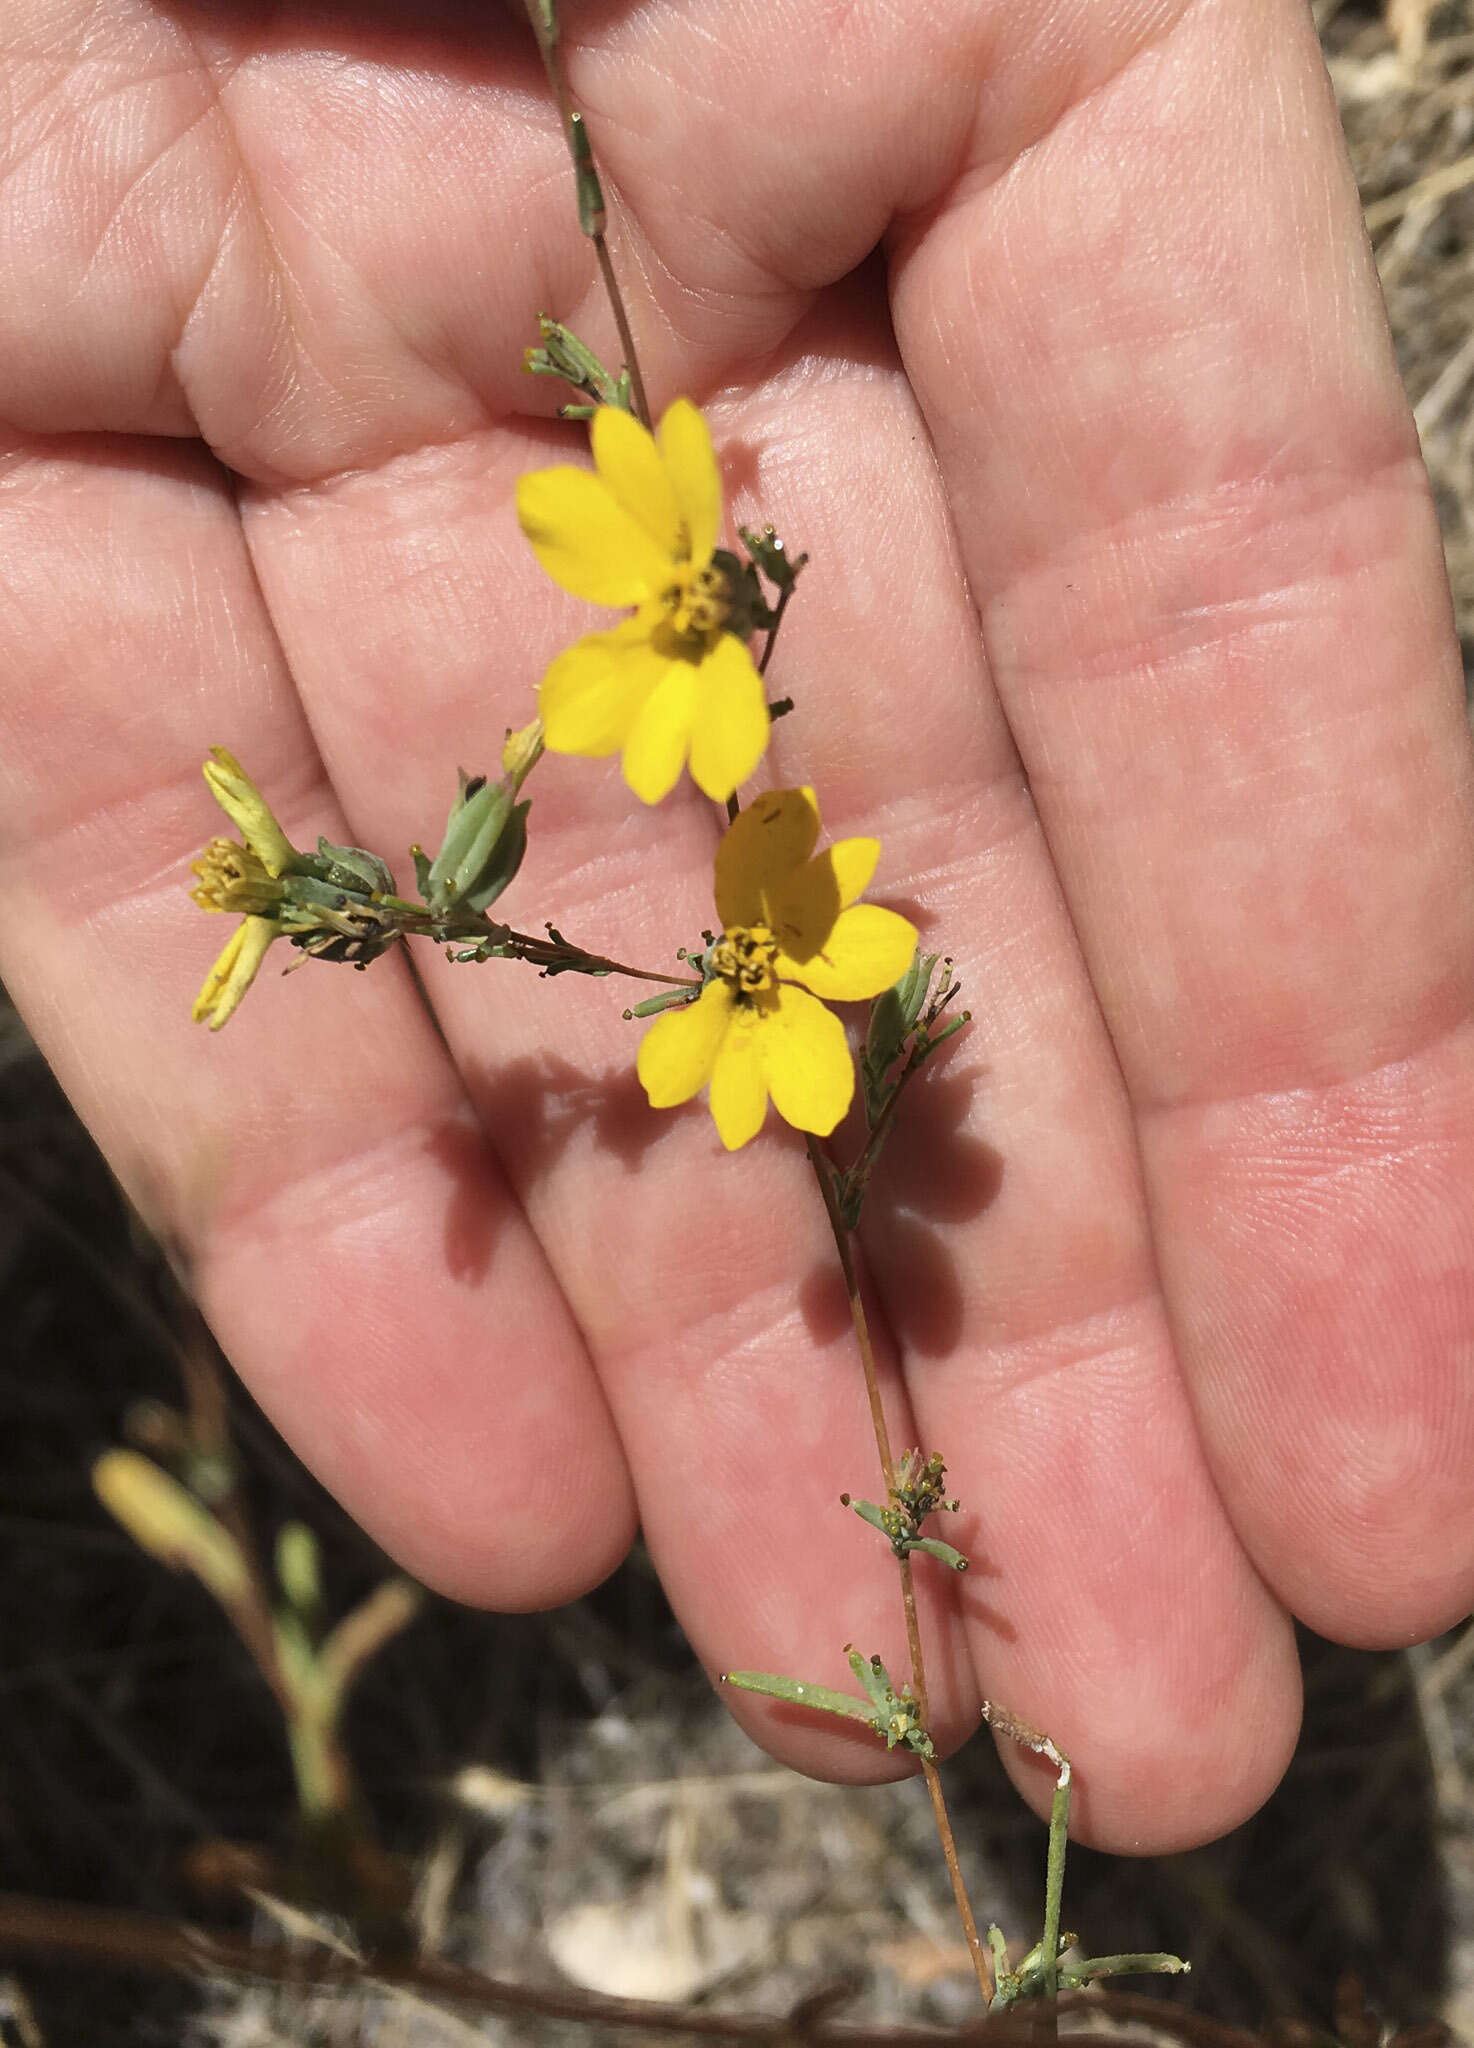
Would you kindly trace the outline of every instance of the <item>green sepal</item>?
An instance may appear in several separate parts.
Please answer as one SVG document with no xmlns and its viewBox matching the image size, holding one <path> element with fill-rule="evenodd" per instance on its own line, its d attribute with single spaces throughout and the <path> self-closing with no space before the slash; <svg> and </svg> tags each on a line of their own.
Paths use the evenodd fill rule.
<svg viewBox="0 0 1474 2048">
<path fill-rule="evenodd" d="M 424 852 L 422 847 L 417 843 L 410 848 L 416 879 L 416 885 L 423 900 L 428 901 L 432 866 L 431 860 Z"/>
<path fill-rule="evenodd" d="M 477 913 L 483 912 L 500 896 L 516 877 L 527 850 L 527 821 L 531 800 L 525 799 L 513 806 L 479 883 L 467 892 L 462 901 Z"/>
<path fill-rule="evenodd" d="M 417 877 L 425 902 L 439 915 L 457 907 L 481 913 L 505 891 L 518 871 L 526 852 L 528 800 L 514 804 L 515 786 L 508 776 L 492 782 L 483 777 L 467 777 L 462 771 L 459 791 L 448 815 L 444 838 L 435 859 L 422 868 L 420 859 L 416 860 Z"/>
<path fill-rule="evenodd" d="M 437 913 L 461 904 L 472 887 L 476 886 L 506 822 L 512 800 L 504 781 L 492 782 L 484 776 L 467 776 L 464 770 L 459 772 L 459 788 L 448 815 L 442 843 L 430 867 L 430 889 L 425 899 Z"/>
<path fill-rule="evenodd" d="M 775 1698 L 837 1716 L 861 1722 L 874 1729 L 875 1721 L 873 1707 L 865 1701 L 821 1685 L 796 1681 L 784 1675 L 752 1671 L 734 1671 L 723 1674 L 722 1682 L 744 1691 Z"/>
<path fill-rule="evenodd" d="M 369 895 L 394 893 L 395 883 L 392 872 L 380 857 L 364 849 L 333 844 L 319 836 L 317 855 L 305 857 L 317 879 L 331 887 Z"/>
</svg>

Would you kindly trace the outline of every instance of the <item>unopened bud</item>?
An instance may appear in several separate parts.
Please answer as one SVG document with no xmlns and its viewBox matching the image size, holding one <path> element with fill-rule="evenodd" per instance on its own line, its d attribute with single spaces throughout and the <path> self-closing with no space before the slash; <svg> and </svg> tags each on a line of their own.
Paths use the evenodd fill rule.
<svg viewBox="0 0 1474 2048">
<path fill-rule="evenodd" d="M 504 772 L 514 785 L 514 791 L 519 792 L 523 782 L 541 757 L 544 750 L 544 729 L 540 717 L 519 731 L 508 732 L 503 750 L 502 764 Z"/>
<path fill-rule="evenodd" d="M 494 784 L 481 776 L 467 778 L 463 774 L 461 788 L 449 814 L 444 841 L 428 872 L 427 903 L 439 913 L 461 905 L 479 913 L 498 897 L 514 877 L 525 852 L 527 802 L 513 803 L 517 784 L 510 774 Z"/>
</svg>

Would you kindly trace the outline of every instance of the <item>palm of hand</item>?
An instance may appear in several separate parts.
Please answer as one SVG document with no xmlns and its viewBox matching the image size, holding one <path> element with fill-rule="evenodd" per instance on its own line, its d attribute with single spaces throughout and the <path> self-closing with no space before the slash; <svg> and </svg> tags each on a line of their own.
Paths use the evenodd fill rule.
<svg viewBox="0 0 1474 2048">
<path fill-rule="evenodd" d="M 1083 1831 L 1101 1842 L 1170 1848 L 1232 1823 L 1270 1787 L 1293 1737 L 1298 1695 L 1286 1607 L 1351 1641 L 1407 1640 L 1464 1610 L 1474 1557 L 1470 1182 L 1474 869 L 1467 742 L 1432 522 L 1314 47 L 1297 7 L 1135 4 L 824 11 L 759 49 L 713 5 L 571 15 L 571 72 L 623 213 L 623 264 L 651 393 L 708 400 L 736 518 L 766 517 L 813 556 L 774 679 L 798 699 L 763 772 L 816 784 L 828 827 L 882 838 L 876 889 L 957 956 L 977 1020 L 886 1155 L 868 1239 L 899 1442 L 944 1449 L 976 1570 L 958 1586 L 929 1583 L 938 1741 L 970 1731 L 981 1689 L 1051 1730 L 1079 1767 Z M 192 1035 L 187 1007 L 215 941 L 178 892 L 209 819 L 197 762 L 213 740 L 243 756 L 300 844 L 320 831 L 395 853 L 443 815 L 453 764 L 489 766 L 546 662 L 587 616 L 543 581 L 514 526 L 515 477 L 572 445 L 518 365 L 545 307 L 600 344 L 608 334 L 530 37 L 513 12 L 163 4 L 106 9 L 24 0 L 9 24 L 0 160 L 4 397 L 5 905 L 0 967 L 111 1158 L 156 1220 L 185 1234 L 220 1338 L 302 1453 L 408 1565 L 461 1597 L 515 1605 L 563 1598 L 612 1567 L 639 1520 L 702 1656 L 843 1680 L 842 1643 L 896 1650 L 890 1559 L 830 1496 L 875 1490 L 873 1445 L 802 1150 L 771 1138 L 723 1161 L 705 1115 L 646 1110 L 617 994 L 420 960 L 443 1043 L 399 964 L 263 987 L 222 1042 Z M 517 911 L 654 966 L 710 923 L 711 809 L 689 792 L 641 812 L 606 765 L 543 768 Z M 800 1766 L 863 1778 L 895 1766 L 842 1736 L 752 1711 L 765 1743 Z"/>
</svg>

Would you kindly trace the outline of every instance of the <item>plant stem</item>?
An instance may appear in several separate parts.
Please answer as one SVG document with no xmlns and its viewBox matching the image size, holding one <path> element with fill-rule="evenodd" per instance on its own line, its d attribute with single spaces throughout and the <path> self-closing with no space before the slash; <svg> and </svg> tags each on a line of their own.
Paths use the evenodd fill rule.
<svg viewBox="0 0 1474 2048">
<path fill-rule="evenodd" d="M 852 1252 L 851 1237 L 836 1203 L 830 1163 L 818 1140 L 810 1134 L 806 1140 L 809 1159 L 821 1191 L 841 1267 L 857 1345 L 860 1352 L 877 1451 L 888 1499 L 895 1491 L 895 1467 L 873 1351 Z M 992 1974 L 978 1931 L 964 1881 L 937 1766 L 931 1758 L 921 1755 L 920 1761 L 959 1917 L 984 2002 L 991 1999 L 994 1989 Z M 911 1674 L 911 1686 L 924 1729 L 930 1730 L 929 1700 L 910 1558 L 900 1557 L 899 1565 Z"/>
<path fill-rule="evenodd" d="M 605 238 L 603 205 L 586 132 L 573 106 L 562 65 L 555 9 L 544 10 L 537 0 L 526 0 L 527 11 L 564 127 L 580 188 L 580 224 L 594 245 L 602 283 L 610 303 L 630 383 L 630 394 L 635 415 L 648 428 L 652 424 L 648 401 L 628 317 Z"/>
<path fill-rule="evenodd" d="M 513 931 L 507 931 L 504 939 L 497 942 L 510 948 L 510 957 L 522 958 L 542 966 L 556 966 L 569 962 L 568 971 L 593 972 L 618 975 L 674 987 L 700 986 L 700 977 L 682 976 L 637 968 L 605 957 L 587 953 L 583 949 L 560 941 L 542 940 Z"/>
<path fill-rule="evenodd" d="M 626 309 L 605 237 L 601 230 L 593 239 L 601 276 L 613 313 L 626 369 L 630 379 L 630 394 L 635 415 L 648 429 L 653 424 L 641 370 Z"/>
<path fill-rule="evenodd" d="M 757 665 L 759 676 L 765 676 L 774 651 L 783 616 L 795 588 L 794 583 L 789 583 L 781 590 L 772 618 L 762 656 Z"/>
<path fill-rule="evenodd" d="M 440 915 L 423 906 L 406 904 L 399 923 L 402 935 L 428 937 L 440 944 L 488 948 L 487 957 L 520 958 L 545 969 L 622 976 L 673 987 L 699 987 L 700 977 L 645 970 L 601 956 L 554 936 L 539 938 L 496 923 L 481 914 L 452 911 Z"/>
</svg>

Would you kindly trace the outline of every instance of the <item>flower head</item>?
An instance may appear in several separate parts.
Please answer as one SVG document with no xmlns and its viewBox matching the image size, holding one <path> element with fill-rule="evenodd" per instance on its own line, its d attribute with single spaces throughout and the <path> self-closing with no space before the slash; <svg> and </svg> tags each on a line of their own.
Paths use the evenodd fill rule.
<svg viewBox="0 0 1474 2048">
<path fill-rule="evenodd" d="M 900 979 L 914 956 L 917 934 L 910 922 L 891 910 L 855 903 L 874 871 L 880 849 L 876 839 L 849 838 L 816 855 L 820 823 L 814 792 L 808 788 L 773 792 L 756 800 L 732 823 L 716 855 L 715 898 L 724 929 L 706 958 L 711 975 L 696 1002 L 659 1017 L 640 1045 L 637 1070 L 653 1108 L 686 1102 L 709 1083 L 712 1114 L 725 1147 L 738 1149 L 761 1129 L 770 1096 L 782 1117 L 800 1130 L 828 1136 L 849 1108 L 854 1088 L 854 1065 L 842 1024 L 820 999 L 855 1001 L 871 999 Z"/>
<path fill-rule="evenodd" d="M 256 786 L 227 749 L 213 747 L 203 769 L 208 788 L 242 834 L 245 845 L 221 838 L 211 840 L 191 869 L 199 880 L 192 899 L 205 910 L 239 914 L 243 919 L 220 954 L 191 1010 L 194 1019 L 218 1031 L 236 1010 L 255 977 L 272 941 L 281 933 L 286 894 L 281 878 L 298 857 Z"/>
<path fill-rule="evenodd" d="M 638 607 L 633 616 L 610 631 L 587 634 L 551 664 L 541 683 L 539 705 L 549 750 L 594 757 L 622 751 L 625 781 L 644 802 L 657 803 L 671 790 L 688 760 L 693 778 L 707 795 L 722 802 L 752 773 L 766 746 L 770 723 L 763 684 L 744 639 L 733 628 L 733 588 L 715 556 L 721 508 L 720 478 L 707 426 L 694 404 L 680 398 L 669 406 L 654 435 L 624 410 L 606 405 L 595 411 L 590 432 L 595 473 L 569 466 L 531 472 L 518 482 L 519 521 L 544 569 L 566 590 L 598 604 Z"/>
</svg>

